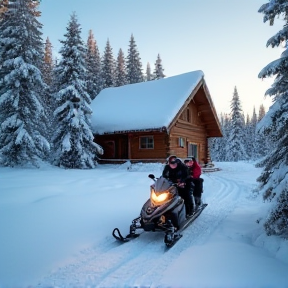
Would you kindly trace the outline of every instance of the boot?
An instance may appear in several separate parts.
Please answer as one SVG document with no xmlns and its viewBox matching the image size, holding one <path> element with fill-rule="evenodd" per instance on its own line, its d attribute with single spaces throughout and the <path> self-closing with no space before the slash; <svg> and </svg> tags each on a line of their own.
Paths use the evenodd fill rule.
<svg viewBox="0 0 288 288">
<path fill-rule="evenodd" d="M 193 215 L 192 209 L 191 208 L 191 204 L 190 206 L 188 202 L 186 206 L 185 204 L 186 212 L 186 218 L 187 218 Z"/>
<path fill-rule="evenodd" d="M 196 210 L 202 205 L 202 202 L 201 197 L 193 197 L 195 198 Z"/>
</svg>

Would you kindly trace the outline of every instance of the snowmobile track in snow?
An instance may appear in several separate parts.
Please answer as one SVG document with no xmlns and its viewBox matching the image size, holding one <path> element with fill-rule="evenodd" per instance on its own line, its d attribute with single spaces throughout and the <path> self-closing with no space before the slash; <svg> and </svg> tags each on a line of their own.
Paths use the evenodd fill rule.
<svg viewBox="0 0 288 288">
<path fill-rule="evenodd" d="M 47 277 L 40 283 L 38 287 L 45 287 L 53 285 L 58 287 L 87 287 L 93 283 L 93 287 L 127 287 L 136 286 L 147 287 L 160 285 L 162 276 L 161 271 L 165 271 L 172 262 L 177 259 L 182 252 L 194 245 L 200 245 L 204 244 L 211 234 L 219 225 L 235 208 L 237 204 L 246 193 L 242 192 L 249 187 L 242 187 L 237 181 L 232 182 L 221 176 L 221 172 L 218 172 L 213 175 L 209 175 L 209 180 L 214 182 L 215 191 L 204 191 L 203 195 L 204 203 L 206 198 L 205 194 L 209 195 L 209 205 L 205 208 L 201 214 L 187 229 L 182 232 L 183 236 L 173 247 L 167 249 L 164 240 L 164 233 L 160 232 L 143 232 L 140 237 L 126 243 L 119 243 L 112 237 L 107 237 L 96 247 L 82 251 L 75 262 L 60 269 Z"/>
</svg>

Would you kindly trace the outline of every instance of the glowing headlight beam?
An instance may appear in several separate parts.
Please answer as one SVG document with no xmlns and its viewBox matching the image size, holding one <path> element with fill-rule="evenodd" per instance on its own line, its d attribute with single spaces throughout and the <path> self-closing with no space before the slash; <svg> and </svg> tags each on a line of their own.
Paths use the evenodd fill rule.
<svg viewBox="0 0 288 288">
<path fill-rule="evenodd" d="M 165 201 L 168 197 L 169 194 L 167 193 L 163 193 L 157 196 L 154 191 L 153 193 L 152 191 L 152 199 L 156 202 L 160 202 Z"/>
</svg>

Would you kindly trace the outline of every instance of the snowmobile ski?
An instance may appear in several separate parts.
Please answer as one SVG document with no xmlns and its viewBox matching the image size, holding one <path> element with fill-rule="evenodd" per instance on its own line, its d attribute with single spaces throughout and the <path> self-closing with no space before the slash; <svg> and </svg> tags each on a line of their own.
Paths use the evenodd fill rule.
<svg viewBox="0 0 288 288">
<path fill-rule="evenodd" d="M 133 220 L 131 225 L 130 226 L 130 233 L 124 237 L 122 235 L 119 229 L 117 228 L 114 229 L 112 233 L 113 237 L 117 240 L 124 243 L 125 242 L 127 242 L 140 236 L 140 234 L 138 234 L 137 235 L 136 230 L 142 227 L 140 226 L 139 222 L 141 217 L 138 217 Z"/>
<path fill-rule="evenodd" d="M 139 235 L 140 237 L 140 234 L 132 233 L 130 233 L 124 237 L 123 237 L 118 228 L 115 228 L 112 233 L 113 237 L 117 240 L 121 242 L 127 242 L 138 237 Z"/>
<path fill-rule="evenodd" d="M 167 248 L 170 248 L 175 245 L 178 240 L 184 235 L 180 234 L 175 234 L 171 240 L 169 241 L 166 240 L 166 234 L 165 237 L 164 241 L 165 243 Z"/>
</svg>

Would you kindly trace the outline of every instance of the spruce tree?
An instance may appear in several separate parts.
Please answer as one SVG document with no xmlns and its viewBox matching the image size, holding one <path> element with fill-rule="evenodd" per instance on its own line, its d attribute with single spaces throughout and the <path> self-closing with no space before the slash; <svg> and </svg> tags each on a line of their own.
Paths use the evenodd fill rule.
<svg viewBox="0 0 288 288">
<path fill-rule="evenodd" d="M 115 82 L 115 86 L 117 87 L 122 86 L 127 84 L 126 66 L 124 54 L 122 50 L 123 49 L 119 49 L 119 53 L 118 54 L 116 67 L 115 78 L 116 76 Z"/>
<path fill-rule="evenodd" d="M 164 72 L 163 66 L 162 65 L 162 61 L 160 57 L 160 54 L 158 54 L 155 64 L 155 66 L 153 74 L 153 79 L 156 80 L 161 79 L 165 77 Z"/>
<path fill-rule="evenodd" d="M 113 55 L 112 48 L 108 39 L 106 43 L 106 44 L 103 57 L 101 66 L 102 68 L 102 76 L 103 86 L 102 88 L 114 87 L 115 85 L 115 61 Z"/>
<path fill-rule="evenodd" d="M 221 113 L 219 118 L 220 120 L 221 129 L 223 137 L 219 137 L 213 138 L 209 141 L 209 145 L 211 157 L 214 161 L 226 161 L 226 149 L 228 138 L 230 126 L 230 121 L 228 115 L 226 114 Z"/>
<path fill-rule="evenodd" d="M 42 71 L 43 79 L 46 84 L 47 85 L 45 90 L 43 90 L 43 95 L 42 100 L 44 104 L 45 108 L 45 112 L 47 120 L 47 129 L 45 133 L 46 138 L 51 142 L 51 137 L 54 124 L 54 118 L 53 113 L 56 107 L 55 99 L 53 95 L 54 83 L 53 74 L 54 66 L 52 50 L 52 45 L 48 37 L 47 38 L 45 43 L 44 52 L 44 59 L 42 67 Z"/>
<path fill-rule="evenodd" d="M 261 121 L 264 117 L 266 113 L 265 109 L 263 104 L 261 104 L 259 110 L 258 119 L 257 117 L 256 133 L 256 137 L 255 141 L 256 147 L 256 151 L 257 159 L 258 159 L 262 158 L 270 153 L 270 151 L 275 145 L 271 139 L 272 134 L 268 133 L 268 130 L 262 129 L 258 129 L 258 125 L 261 125 L 262 127 Z M 258 167 L 263 167 L 265 166 L 263 162 L 259 162 L 255 165 Z"/>
<path fill-rule="evenodd" d="M 272 26 L 276 17 L 283 16 L 284 22 L 283 29 L 270 38 L 267 42 L 267 46 L 276 47 L 284 43 L 286 48 L 279 59 L 275 60 L 262 69 L 258 76 L 261 79 L 271 76 L 276 76 L 274 82 L 271 87 L 266 91 L 266 95 L 273 97 L 273 103 L 269 111 L 261 122 L 266 132 L 270 134 L 273 141 L 276 145 L 274 149 L 272 148 L 269 153 L 262 162 L 264 168 L 258 180 L 260 184 L 259 187 L 263 195 L 264 200 L 269 200 L 271 206 L 271 210 L 264 224 L 264 226 L 268 235 L 279 235 L 288 238 L 288 219 L 287 215 L 288 207 L 288 116 L 288 52 L 287 48 L 288 30 L 288 19 L 287 0 L 274 0 L 260 6 L 259 12 L 264 14 L 264 22 L 269 21 Z"/>
<path fill-rule="evenodd" d="M 0 0 L 0 22 L 1 20 L 4 15 L 4 14 L 8 9 L 9 0 Z"/>
<path fill-rule="evenodd" d="M 145 81 L 149 81 L 153 80 L 153 76 L 151 72 L 151 69 L 149 61 L 147 64 L 146 70 L 146 74 Z"/>
<path fill-rule="evenodd" d="M 40 71 L 43 61 L 43 48 L 41 36 L 42 24 L 36 19 L 39 14 L 37 10 L 38 2 L 31 3 L 31 0 L 15 0 L 10 1 L 4 14 L 2 14 L 0 24 L 0 57 L 1 61 L 0 70 L 0 145 L 1 163 L 7 166 L 30 165 L 38 166 L 38 160 L 44 158 L 45 154 L 49 151 L 49 144 L 47 140 L 44 136 L 47 122 L 44 111 L 43 91 L 46 87 Z"/>
<path fill-rule="evenodd" d="M 61 40 L 62 46 L 59 53 L 63 56 L 55 69 L 55 76 L 57 79 L 57 90 L 56 94 L 57 102 L 57 107 L 54 113 L 57 121 L 53 138 L 53 164 L 66 168 L 77 168 L 81 169 L 90 168 L 94 168 L 97 163 L 96 154 L 102 152 L 102 148 L 93 142 L 93 136 L 90 125 L 90 116 L 92 112 L 90 106 L 91 100 L 86 88 L 86 73 L 85 62 L 86 50 L 80 35 L 81 29 L 76 17 L 75 13 L 73 13 L 67 27 L 67 31 L 65 35 L 65 40 Z"/>
<path fill-rule="evenodd" d="M 246 159 L 246 155 L 243 141 L 244 137 L 243 132 L 244 121 L 242 111 L 240 100 L 237 89 L 235 86 L 230 108 L 231 108 L 230 119 L 231 117 L 231 128 L 229 132 L 229 135 L 226 148 L 226 157 L 227 161 L 232 161 L 237 162 L 237 161 Z"/>
<path fill-rule="evenodd" d="M 52 45 L 48 37 L 47 38 L 45 43 L 44 52 L 44 60 L 42 72 L 44 81 L 48 86 L 52 86 L 53 82 L 53 69 L 54 67 L 52 49 Z"/>
<path fill-rule="evenodd" d="M 126 63 L 127 67 L 127 80 L 129 84 L 137 83 L 142 82 L 144 81 L 144 77 L 142 71 L 142 65 L 140 56 L 137 47 L 133 34 L 132 34 L 130 39 Z"/>
<path fill-rule="evenodd" d="M 259 108 L 258 121 L 259 122 L 265 115 L 266 114 L 264 105 L 262 103 Z"/>
<path fill-rule="evenodd" d="M 252 132 L 253 134 L 252 129 L 251 122 L 249 114 L 246 115 L 246 120 L 244 126 L 243 134 L 244 136 L 243 140 L 244 146 L 244 148 L 246 152 L 248 159 L 250 159 L 252 158 L 253 150 L 253 146 L 252 148 L 253 143 Z"/>
<path fill-rule="evenodd" d="M 223 118 L 221 120 L 222 125 L 222 129 L 223 137 L 219 139 L 220 141 L 220 157 L 221 161 L 229 161 L 231 160 L 227 159 L 227 153 L 226 153 L 228 145 L 229 145 L 228 140 L 230 134 L 231 126 L 231 120 L 228 114 L 224 113 Z"/>
<path fill-rule="evenodd" d="M 102 89 L 103 83 L 102 84 L 101 71 L 101 60 L 99 51 L 96 40 L 95 41 L 94 36 L 92 30 L 90 30 L 87 42 L 87 53 L 86 57 L 87 73 L 87 91 L 93 101 Z"/>
<path fill-rule="evenodd" d="M 253 114 L 252 114 L 250 126 L 251 126 L 251 135 L 250 133 L 251 141 L 251 149 L 252 153 L 251 157 L 252 159 L 250 160 L 254 160 L 259 159 L 259 155 L 257 143 L 257 133 L 256 129 L 258 121 L 255 106 L 253 109 Z"/>
<path fill-rule="evenodd" d="M 257 156 L 256 141 L 256 134 L 257 116 L 255 111 L 255 107 L 254 106 L 252 117 L 250 118 L 249 114 L 247 114 L 246 119 L 244 133 L 244 139 L 245 149 L 248 161 L 249 160 L 255 160 L 259 157 Z"/>
<path fill-rule="evenodd" d="M 230 115 L 225 113 L 224 116 L 222 130 L 223 128 L 223 138 L 224 142 L 222 142 L 222 150 L 223 150 L 221 155 L 223 160 L 222 161 L 230 162 L 231 160 L 227 154 L 227 150 L 229 146 L 230 143 L 228 141 L 230 140 L 228 140 L 230 136 L 232 125 L 232 123 Z"/>
</svg>

